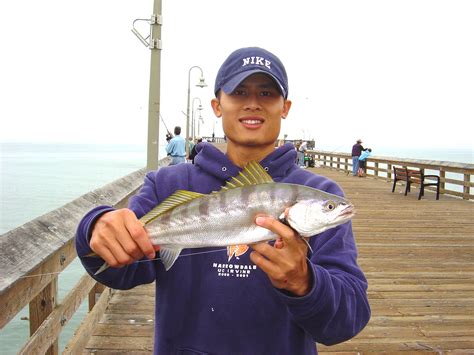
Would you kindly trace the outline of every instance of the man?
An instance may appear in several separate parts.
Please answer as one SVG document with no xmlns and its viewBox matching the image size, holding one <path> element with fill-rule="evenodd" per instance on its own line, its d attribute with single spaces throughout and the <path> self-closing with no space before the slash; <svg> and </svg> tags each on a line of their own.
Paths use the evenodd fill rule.
<svg viewBox="0 0 474 355">
<path fill-rule="evenodd" d="M 301 168 L 306 168 L 305 161 L 305 156 L 307 149 L 307 142 L 305 141 L 303 141 L 300 145 L 298 149 L 298 159 L 300 167 Z"/>
<path fill-rule="evenodd" d="M 358 139 L 352 148 L 352 172 L 353 176 L 357 176 L 359 167 L 359 157 L 361 154 L 361 152 L 367 150 L 361 145 L 363 140 L 359 139 Z"/>
<path fill-rule="evenodd" d="M 186 154 L 185 147 L 185 140 L 180 135 L 181 131 L 181 127 L 177 126 L 174 129 L 175 136 L 169 141 L 165 149 L 166 149 L 167 155 L 171 156 L 172 159 L 170 165 L 175 165 L 185 163 L 185 158 Z"/>
<path fill-rule="evenodd" d="M 366 293 L 367 282 L 356 261 L 357 252 L 350 222 L 326 231 L 309 240 L 313 253 L 308 255 L 308 246 L 291 228 L 270 217 L 257 215 L 254 223 L 273 232 L 280 238 L 274 244 L 260 243 L 239 251 L 239 257 L 230 259 L 224 248 L 188 249 L 187 255 L 178 259 L 171 270 L 166 271 L 160 261 L 134 262 L 141 258 L 154 259 L 155 251 L 144 228 L 138 219 L 177 190 L 190 190 L 201 193 L 216 191 L 251 161 L 258 161 L 277 182 L 303 184 L 341 195 L 342 191 L 334 182 L 300 168 L 295 164 L 296 152 L 292 144 L 274 148 L 281 126 L 281 119 L 287 117 L 292 103 L 288 98 L 288 81 L 284 66 L 276 56 L 264 49 L 252 47 L 236 50 L 225 60 L 218 72 L 215 85 L 215 96 L 210 104 L 216 116 L 221 118 L 227 141 L 226 155 L 208 143 L 199 143 L 195 164 L 183 164 L 148 173 L 142 190 L 130 200 L 129 209 L 114 210 L 111 206 L 100 206 L 89 212 L 79 224 L 76 241 L 77 251 L 87 271 L 92 275 L 104 261 L 83 256 L 94 251 L 113 267 L 93 278 L 114 288 L 127 289 L 143 283 L 156 282 L 155 339 L 154 354 L 316 354 L 315 342 L 334 344 L 349 339 L 359 332 L 369 320 L 370 312 Z"/>
</svg>

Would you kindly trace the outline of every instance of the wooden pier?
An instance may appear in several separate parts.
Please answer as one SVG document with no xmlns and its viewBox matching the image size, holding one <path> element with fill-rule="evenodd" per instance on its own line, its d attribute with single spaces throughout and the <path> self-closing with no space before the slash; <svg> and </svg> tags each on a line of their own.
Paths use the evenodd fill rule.
<svg viewBox="0 0 474 355">
<path fill-rule="evenodd" d="M 329 347 L 318 345 L 320 353 L 354 354 L 371 352 L 474 353 L 474 204 L 473 187 L 474 165 L 468 164 L 374 157 L 368 161 L 369 177 L 361 178 L 351 176 L 350 156 L 321 152 L 312 152 L 322 167 L 309 169 L 315 173 L 327 176 L 340 184 L 355 205 L 358 212 L 353 222 L 359 253 L 359 262 L 369 281 L 369 297 L 373 315 L 367 327 L 356 338 L 341 344 Z M 0 241 L 0 330 L 24 307 L 29 305 L 31 338 L 19 349 L 21 354 L 57 354 L 59 350 L 57 337 L 84 300 L 88 299 L 90 312 L 64 350 L 65 354 L 149 354 L 153 348 L 154 285 L 146 285 L 127 291 L 105 290 L 87 275 L 83 276 L 76 285 L 61 302 L 57 303 L 58 274 L 64 270 L 76 256 L 73 244 L 75 229 L 84 213 L 100 203 L 121 207 L 141 184 L 145 173 L 142 169 L 81 197 L 24 225 L 1 236 Z M 440 200 L 436 200 L 433 192 L 427 191 L 421 201 L 415 189 L 406 196 L 401 186 L 393 194 L 390 172 L 393 165 L 405 165 L 437 171 L 442 181 Z"/>
<path fill-rule="evenodd" d="M 474 352 L 474 206 L 472 202 L 443 195 L 437 202 L 433 193 L 427 192 L 424 198 L 418 202 L 416 191 L 405 197 L 398 187 L 395 193 L 391 193 L 391 183 L 371 178 L 359 178 L 326 168 L 309 169 L 336 180 L 356 206 L 358 213 L 353 222 L 360 255 L 359 262 L 369 279 L 369 297 L 373 315 L 368 325 L 356 338 L 338 345 L 329 347 L 317 345 L 321 354 L 332 352 L 349 353 L 418 351 L 436 354 L 452 351 Z M 84 353 L 110 354 L 119 352 L 139 354 L 149 353 L 152 348 L 154 293 L 154 285 L 145 285 L 130 291 L 117 291 L 112 297 L 109 305 L 88 343 Z"/>
</svg>

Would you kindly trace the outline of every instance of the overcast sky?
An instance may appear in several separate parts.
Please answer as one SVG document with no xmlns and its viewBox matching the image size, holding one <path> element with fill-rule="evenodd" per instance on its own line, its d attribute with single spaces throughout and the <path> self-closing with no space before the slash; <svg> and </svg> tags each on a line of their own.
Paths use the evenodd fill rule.
<svg viewBox="0 0 474 355">
<path fill-rule="evenodd" d="M 192 86 L 191 97 L 200 97 L 204 107 L 201 134 L 211 134 L 214 126 L 218 135 L 222 135 L 219 119 L 215 118 L 210 107 L 215 76 L 219 66 L 231 51 L 242 46 L 261 46 L 277 54 L 286 66 L 289 77 L 289 95 L 294 104 L 281 132 L 292 138 L 314 138 L 320 148 L 344 151 L 360 137 L 368 146 L 472 147 L 474 109 L 474 1 L 411 0 L 407 1 L 285 1 L 163 0 L 161 112 L 170 131 L 175 124 L 185 127 L 188 71 L 191 66 L 201 66 L 209 87 L 202 89 Z M 1 120 L 0 141 L 6 141 L 146 144 L 147 133 L 150 50 L 143 46 L 130 31 L 134 19 L 151 17 L 153 0 L 86 0 L 73 2 L 69 0 L 20 0 L 0 2 L 0 39 L 2 54 L 0 58 Z M 200 71 L 192 70 L 191 83 L 197 83 Z M 160 140 L 164 138 L 165 128 L 161 126 Z M 148 26 L 137 26 L 145 34 Z"/>
</svg>

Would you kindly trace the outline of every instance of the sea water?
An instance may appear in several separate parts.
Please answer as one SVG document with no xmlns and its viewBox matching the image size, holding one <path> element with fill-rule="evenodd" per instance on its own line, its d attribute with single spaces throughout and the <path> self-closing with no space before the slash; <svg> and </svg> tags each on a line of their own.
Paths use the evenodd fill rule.
<svg viewBox="0 0 474 355">
<path fill-rule="evenodd" d="M 88 192 L 144 167 L 146 163 L 146 146 L 118 145 L 87 145 L 53 144 L 0 143 L 0 235 L 50 211 L 56 209 Z M 29 322 L 25 320 L 28 316 L 28 309 L 26 306 L 0 333 L 1 354 L 16 354 L 29 337 Z M 58 277 L 59 303 L 85 272 L 76 258 Z M 60 337 L 60 350 L 62 350 L 87 311 L 87 301 L 83 304 L 66 326 Z M 165 147 L 160 147 L 159 158 L 163 157 Z"/>
<path fill-rule="evenodd" d="M 92 190 L 102 186 L 139 169 L 146 165 L 146 147 L 126 145 L 86 145 L 11 143 L 0 143 L 0 235 L 54 209 L 58 208 L 76 198 Z M 474 163 L 472 149 L 387 148 L 373 149 L 373 156 L 380 156 Z M 29 322 L 20 318 L 28 317 L 28 311 L 25 307 L 0 333 L 1 354 L 16 354 L 29 337 Z M 77 259 L 61 273 L 58 280 L 59 302 L 85 272 Z M 62 350 L 87 312 L 87 301 L 81 307 L 62 332 L 60 338 L 60 352 Z M 160 146 L 159 158 L 164 157 L 164 146 Z"/>
</svg>

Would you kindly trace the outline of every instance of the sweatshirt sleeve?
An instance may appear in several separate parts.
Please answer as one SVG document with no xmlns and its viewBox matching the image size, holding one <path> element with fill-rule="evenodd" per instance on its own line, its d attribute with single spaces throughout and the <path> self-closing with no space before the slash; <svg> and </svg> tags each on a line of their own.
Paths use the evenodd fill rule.
<svg viewBox="0 0 474 355">
<path fill-rule="evenodd" d="M 347 340 L 353 337 L 363 329 L 369 321 L 371 313 L 367 295 L 368 282 L 357 263 L 357 252 L 352 227 L 352 222 L 347 222 L 311 238 L 313 253 L 308 259 L 308 263 L 312 279 L 312 288 L 308 294 L 302 297 L 295 297 L 286 293 L 279 292 L 281 298 L 286 305 L 294 320 L 311 335 L 314 341 L 327 345 L 333 345 Z M 343 197 L 343 191 L 333 181 L 325 180 L 322 185 L 318 183 L 316 187 Z"/>
<path fill-rule="evenodd" d="M 155 280 L 156 274 L 155 261 L 149 261 L 145 258 L 140 262 L 136 262 L 130 265 L 119 268 L 110 268 L 97 275 L 93 274 L 104 264 L 104 260 L 98 257 L 93 257 L 86 255 L 92 252 L 89 244 L 93 228 L 95 223 L 99 217 L 106 213 L 115 210 L 110 206 L 98 206 L 87 213 L 80 222 L 76 233 L 75 242 L 77 253 L 86 271 L 96 280 L 109 287 L 116 289 L 129 289 L 141 284 L 151 283 Z M 158 204 L 155 189 L 154 171 L 146 176 L 144 184 L 139 193 L 131 198 L 128 206 L 139 218 L 145 214 Z"/>
</svg>

